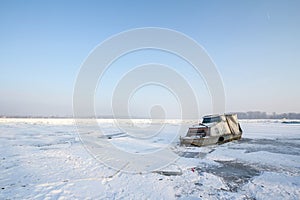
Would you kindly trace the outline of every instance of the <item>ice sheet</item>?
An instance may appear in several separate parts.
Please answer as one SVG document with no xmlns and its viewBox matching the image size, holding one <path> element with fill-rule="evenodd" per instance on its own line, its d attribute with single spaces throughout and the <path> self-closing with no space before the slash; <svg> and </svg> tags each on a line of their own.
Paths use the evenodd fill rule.
<svg viewBox="0 0 300 200">
<path fill-rule="evenodd" d="M 80 141 L 73 119 L 5 119 L 0 119 L 0 199 L 177 199 L 297 199 L 300 195 L 300 124 L 285 124 L 281 121 L 253 120 L 242 121 L 241 125 L 244 131 L 242 140 L 224 144 L 200 148 L 196 147 L 183 147 L 178 145 L 178 141 L 168 141 L 173 136 L 172 132 L 182 125 L 186 127 L 195 123 L 195 121 L 186 121 L 170 120 L 165 122 L 168 126 L 167 133 L 147 140 L 139 141 L 125 134 L 118 134 L 113 120 L 109 119 L 98 120 L 99 126 L 106 131 L 105 135 L 111 135 L 111 139 L 101 138 L 105 140 L 111 140 L 122 150 L 147 151 L 151 153 L 154 149 L 166 144 L 177 157 L 171 164 L 159 170 L 166 172 L 181 172 L 179 176 L 174 173 L 170 176 L 154 172 L 144 173 L 127 173 L 121 170 L 115 170 L 101 163 L 88 153 Z M 152 121 L 139 119 L 131 121 L 125 120 L 121 121 L 129 127 L 137 126 L 145 129 L 144 135 L 148 131 L 147 126 Z M 96 130 L 89 134 L 96 134 Z"/>
</svg>

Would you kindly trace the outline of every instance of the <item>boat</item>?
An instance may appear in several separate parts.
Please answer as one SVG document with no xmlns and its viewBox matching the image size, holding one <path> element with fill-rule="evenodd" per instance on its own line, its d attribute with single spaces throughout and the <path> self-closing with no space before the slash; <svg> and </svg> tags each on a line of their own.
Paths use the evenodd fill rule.
<svg viewBox="0 0 300 200">
<path fill-rule="evenodd" d="M 216 144 L 220 144 L 234 140 L 240 140 L 243 132 L 239 123 L 238 120 L 237 114 L 233 113 L 228 114 L 214 115 L 210 115 L 204 116 L 202 122 L 189 128 L 187 133 L 185 137 L 180 137 L 180 143 L 181 145 L 204 146 Z"/>
</svg>

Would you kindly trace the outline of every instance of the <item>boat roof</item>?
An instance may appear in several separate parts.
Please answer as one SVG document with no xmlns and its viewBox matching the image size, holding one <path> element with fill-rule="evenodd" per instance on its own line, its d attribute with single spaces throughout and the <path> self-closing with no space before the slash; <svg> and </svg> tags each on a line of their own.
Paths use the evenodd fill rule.
<svg viewBox="0 0 300 200">
<path fill-rule="evenodd" d="M 225 116 L 236 115 L 236 113 L 227 113 L 223 114 L 216 114 L 206 115 L 202 117 L 204 118 L 212 118 L 216 117 Z"/>
<path fill-rule="evenodd" d="M 205 118 L 212 118 L 222 116 L 224 115 L 216 114 L 211 114 L 213 115 L 207 115 L 202 117 Z"/>
</svg>

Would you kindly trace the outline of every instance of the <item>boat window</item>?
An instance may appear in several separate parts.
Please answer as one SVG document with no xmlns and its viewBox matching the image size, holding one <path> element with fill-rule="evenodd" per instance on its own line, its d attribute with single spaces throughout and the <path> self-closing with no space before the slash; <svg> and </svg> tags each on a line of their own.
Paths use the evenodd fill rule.
<svg viewBox="0 0 300 200">
<path fill-rule="evenodd" d="M 215 117 L 212 117 L 204 118 L 202 122 L 203 123 L 207 123 L 220 122 L 221 121 L 221 117 L 219 116 Z"/>
</svg>

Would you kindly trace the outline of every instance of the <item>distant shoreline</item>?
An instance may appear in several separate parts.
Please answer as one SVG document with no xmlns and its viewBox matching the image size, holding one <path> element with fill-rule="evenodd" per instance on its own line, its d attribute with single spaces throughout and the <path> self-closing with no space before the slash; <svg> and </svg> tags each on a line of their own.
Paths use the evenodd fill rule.
<svg viewBox="0 0 300 200">
<path fill-rule="evenodd" d="M 273 119 L 282 120 L 286 119 L 287 120 L 295 120 L 300 119 L 300 113 L 277 113 L 273 112 L 272 114 L 267 114 L 266 112 L 254 111 L 251 111 L 247 112 L 234 112 L 237 113 L 239 119 Z M 6 115 L 0 115 L 0 118 L 33 118 L 54 119 L 72 119 L 75 117 L 71 116 L 52 116 L 32 115 L 27 115 L 29 116 L 23 115 L 10 115 L 4 116 Z M 149 119 L 151 118 L 134 116 L 130 118 L 129 117 L 123 116 L 115 117 L 111 115 L 106 115 L 108 116 L 97 116 L 96 118 L 99 119 Z M 83 119 L 88 119 L 95 118 L 93 115 L 88 117 L 80 117 Z M 172 119 L 177 119 L 175 118 L 169 118 Z"/>
</svg>

